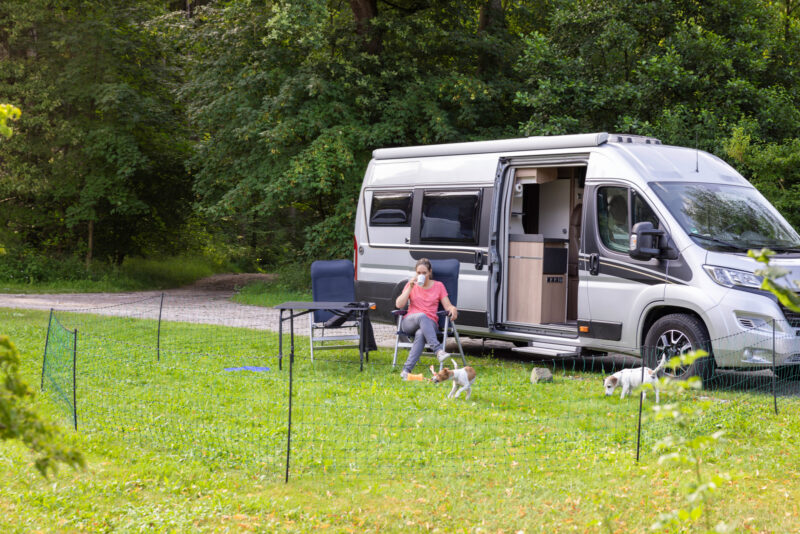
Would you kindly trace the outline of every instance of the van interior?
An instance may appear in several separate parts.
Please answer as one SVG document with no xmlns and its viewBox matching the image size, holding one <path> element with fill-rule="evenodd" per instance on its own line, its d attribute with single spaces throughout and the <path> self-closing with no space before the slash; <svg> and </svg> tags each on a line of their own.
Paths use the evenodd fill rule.
<svg viewBox="0 0 800 534">
<path fill-rule="evenodd" d="M 521 167 L 514 170 L 510 204 L 507 214 L 508 257 L 505 289 L 504 324 L 510 329 L 528 330 L 532 325 L 575 331 L 577 324 L 578 270 L 582 217 L 583 191 L 586 173 L 586 166 L 564 166 L 560 167 Z"/>
</svg>

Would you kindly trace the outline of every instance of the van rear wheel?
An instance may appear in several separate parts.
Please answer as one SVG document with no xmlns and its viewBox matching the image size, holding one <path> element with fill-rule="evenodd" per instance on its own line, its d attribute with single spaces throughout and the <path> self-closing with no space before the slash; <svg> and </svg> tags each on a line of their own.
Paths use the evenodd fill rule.
<svg viewBox="0 0 800 534">
<path fill-rule="evenodd" d="M 652 369 L 656 367 L 664 355 L 668 361 L 672 357 L 698 350 L 703 350 L 709 353 L 708 357 L 699 358 L 690 365 L 673 369 L 665 369 L 664 374 L 682 380 L 695 376 L 700 377 L 705 383 L 713 378 L 716 368 L 716 364 L 711 349 L 709 334 L 703 322 L 697 317 L 686 314 L 671 314 L 658 319 L 648 331 L 643 349 L 643 358 L 646 366 Z"/>
</svg>

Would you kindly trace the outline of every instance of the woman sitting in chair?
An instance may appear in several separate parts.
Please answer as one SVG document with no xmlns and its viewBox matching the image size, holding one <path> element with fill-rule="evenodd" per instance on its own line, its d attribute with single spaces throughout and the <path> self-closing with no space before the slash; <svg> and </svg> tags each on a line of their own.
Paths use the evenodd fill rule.
<svg viewBox="0 0 800 534">
<path fill-rule="evenodd" d="M 444 351 L 444 345 L 438 340 L 437 333 L 439 328 L 437 313 L 440 301 L 443 308 L 454 321 L 457 316 L 457 308 L 450 302 L 444 284 L 433 279 L 433 271 L 429 260 L 423 258 L 417 261 L 415 270 L 416 274 L 406 285 L 402 292 L 396 299 L 396 305 L 398 309 L 402 309 L 409 303 L 408 311 L 401 321 L 400 331 L 410 335 L 415 334 L 413 344 L 401 373 L 401 378 L 405 380 L 420 358 L 426 343 L 430 346 L 441 363 L 450 355 Z"/>
</svg>

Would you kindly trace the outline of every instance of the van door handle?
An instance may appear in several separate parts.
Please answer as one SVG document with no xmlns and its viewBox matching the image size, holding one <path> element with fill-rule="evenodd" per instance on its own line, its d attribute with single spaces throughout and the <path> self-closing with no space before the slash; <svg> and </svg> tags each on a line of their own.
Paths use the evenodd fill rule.
<svg viewBox="0 0 800 534">
<path fill-rule="evenodd" d="M 600 262 L 599 261 L 599 255 L 596 253 L 594 253 L 589 256 L 589 273 L 592 275 L 598 275 Z"/>
<path fill-rule="evenodd" d="M 483 253 L 480 251 L 475 251 L 474 260 L 474 265 L 476 270 L 482 270 L 483 266 Z"/>
</svg>

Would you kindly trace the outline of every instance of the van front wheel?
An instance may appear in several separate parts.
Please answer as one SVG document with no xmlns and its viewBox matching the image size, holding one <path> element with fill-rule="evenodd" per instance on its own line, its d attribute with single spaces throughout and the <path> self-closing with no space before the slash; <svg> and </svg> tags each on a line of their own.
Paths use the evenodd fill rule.
<svg viewBox="0 0 800 534">
<path fill-rule="evenodd" d="M 674 369 L 665 369 L 665 374 L 681 380 L 694 376 L 698 376 L 705 382 L 710 381 L 714 375 L 716 366 L 707 329 L 701 320 L 694 316 L 686 314 L 671 314 L 658 319 L 648 331 L 642 351 L 645 365 L 651 369 L 656 367 L 661 360 L 662 356 L 666 356 L 667 362 L 672 357 L 698 350 L 703 350 L 709 353 L 708 357 L 699 358 L 690 365 Z"/>
</svg>

